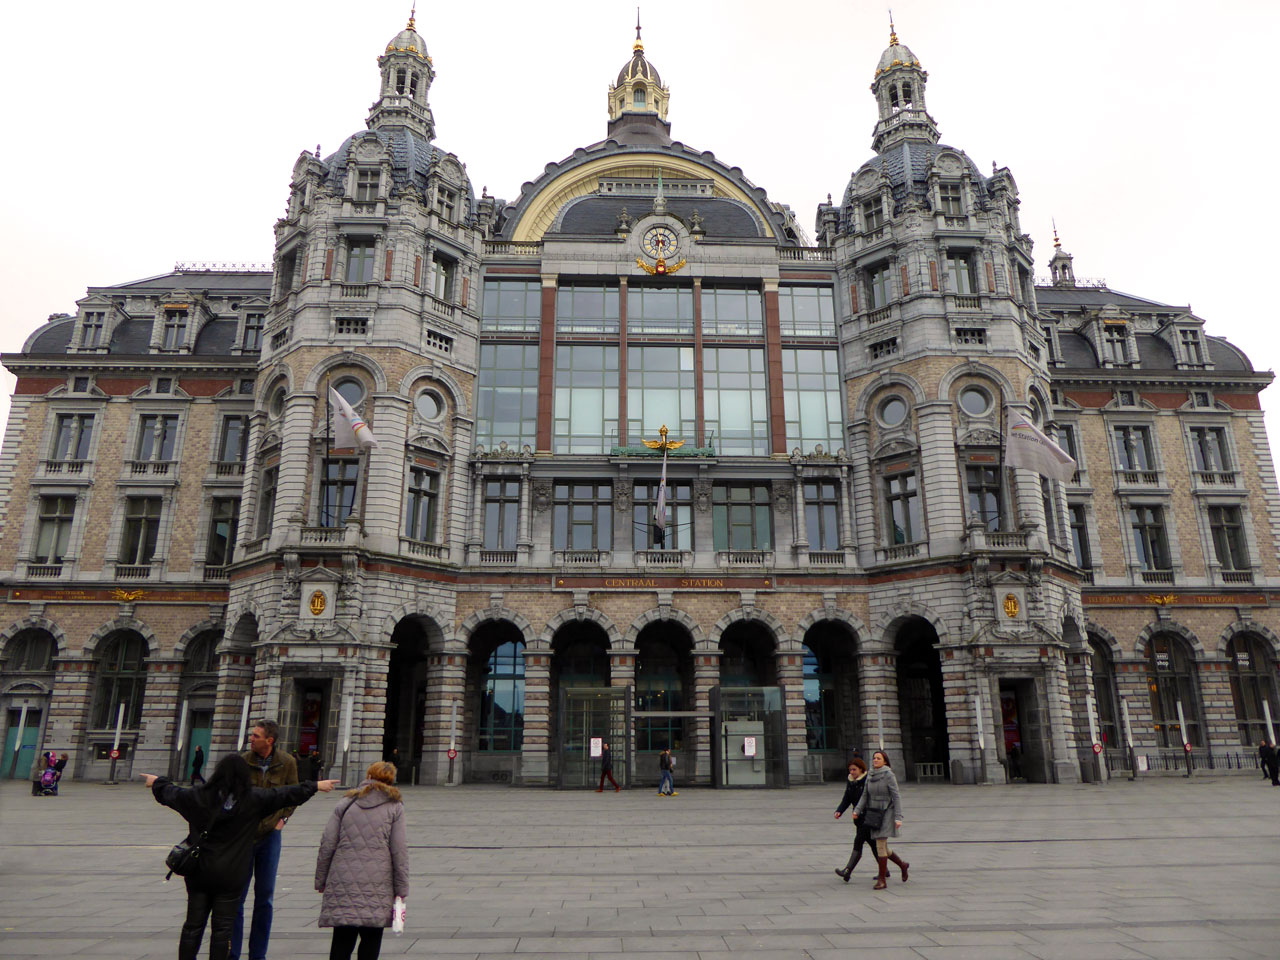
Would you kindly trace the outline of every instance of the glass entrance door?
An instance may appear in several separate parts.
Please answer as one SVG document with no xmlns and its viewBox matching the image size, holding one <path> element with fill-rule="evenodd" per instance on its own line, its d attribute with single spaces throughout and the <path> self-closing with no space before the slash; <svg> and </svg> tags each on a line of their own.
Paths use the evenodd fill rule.
<svg viewBox="0 0 1280 960">
<path fill-rule="evenodd" d="M 29 775 L 34 761 L 42 714 L 40 710 L 27 710 L 24 726 L 19 740 L 19 726 L 22 710 L 10 708 L 3 756 L 0 760 L 0 778 L 24 779 Z"/>
<path fill-rule="evenodd" d="M 631 687 L 623 687 L 562 687 L 560 691 L 558 734 L 558 785 L 563 788 L 596 788 L 600 778 L 600 759 L 591 755 L 593 738 L 609 745 L 612 757 L 614 779 L 622 786 L 628 786 L 631 764 L 630 727 Z"/>
</svg>

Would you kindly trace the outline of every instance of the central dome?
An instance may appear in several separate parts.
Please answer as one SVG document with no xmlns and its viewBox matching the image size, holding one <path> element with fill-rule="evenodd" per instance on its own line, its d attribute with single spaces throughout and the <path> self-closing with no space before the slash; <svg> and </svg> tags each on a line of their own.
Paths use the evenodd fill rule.
<svg viewBox="0 0 1280 960">
<path fill-rule="evenodd" d="M 657 71 L 645 58 L 642 45 L 637 42 L 631 60 L 626 63 L 618 75 L 615 86 L 626 84 L 636 80 L 640 80 L 660 86 L 662 85 L 660 76 Z"/>
</svg>

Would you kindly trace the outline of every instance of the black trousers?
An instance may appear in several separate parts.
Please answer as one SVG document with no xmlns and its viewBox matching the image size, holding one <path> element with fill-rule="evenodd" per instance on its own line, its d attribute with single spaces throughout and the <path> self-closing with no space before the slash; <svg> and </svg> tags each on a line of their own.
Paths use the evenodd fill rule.
<svg viewBox="0 0 1280 960">
<path fill-rule="evenodd" d="M 239 911 L 239 890 L 227 891 L 206 891 L 187 880 L 188 905 L 186 919 L 181 930 L 178 956 L 179 960 L 197 960 L 206 924 L 211 915 L 209 960 L 226 960 L 230 952 L 230 945 L 234 923 Z"/>
<path fill-rule="evenodd" d="M 356 960 L 378 960 L 384 927 L 335 926 L 333 931 L 330 954 L 330 960 L 349 960 L 356 945 L 358 936 L 360 942 Z"/>
</svg>

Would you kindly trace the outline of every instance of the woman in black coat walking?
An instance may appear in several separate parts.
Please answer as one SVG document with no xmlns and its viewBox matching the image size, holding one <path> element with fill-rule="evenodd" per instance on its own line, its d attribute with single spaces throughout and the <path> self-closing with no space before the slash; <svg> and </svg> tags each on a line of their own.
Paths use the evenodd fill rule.
<svg viewBox="0 0 1280 960">
<path fill-rule="evenodd" d="M 841 802 L 834 814 L 835 819 L 840 819 L 844 811 L 852 806 L 856 806 L 865 788 L 867 773 L 866 763 L 859 757 L 854 757 L 850 762 L 848 768 L 848 777 Z M 863 846 L 869 841 L 869 832 L 863 822 L 854 819 L 855 836 L 849 860 L 843 869 L 835 869 L 835 873 L 848 883 L 852 872 L 861 858 Z"/>
<path fill-rule="evenodd" d="M 200 848 L 196 869 L 185 878 L 188 897 L 186 918 L 180 935 L 178 960 L 196 960 L 207 921 L 212 913 L 210 960 L 224 960 L 229 956 L 232 931 L 239 908 L 241 891 L 248 880 L 255 836 L 261 819 L 279 809 L 304 803 L 318 791 L 330 792 L 338 781 L 307 782 L 274 788 L 252 788 L 249 767 L 241 755 L 232 753 L 221 758 L 205 785 L 183 789 L 165 777 L 142 774 L 156 801 L 177 811 L 190 825 L 189 843 Z"/>
</svg>

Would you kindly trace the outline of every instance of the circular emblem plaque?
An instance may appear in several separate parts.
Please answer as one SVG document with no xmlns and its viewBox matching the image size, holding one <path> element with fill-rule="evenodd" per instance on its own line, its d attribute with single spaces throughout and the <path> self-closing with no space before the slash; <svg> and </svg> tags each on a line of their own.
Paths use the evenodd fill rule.
<svg viewBox="0 0 1280 960">
<path fill-rule="evenodd" d="M 309 608 L 313 616 L 320 616 L 325 610 L 327 603 L 327 599 L 325 593 L 320 590 L 314 591 L 309 600 Z"/>
</svg>

